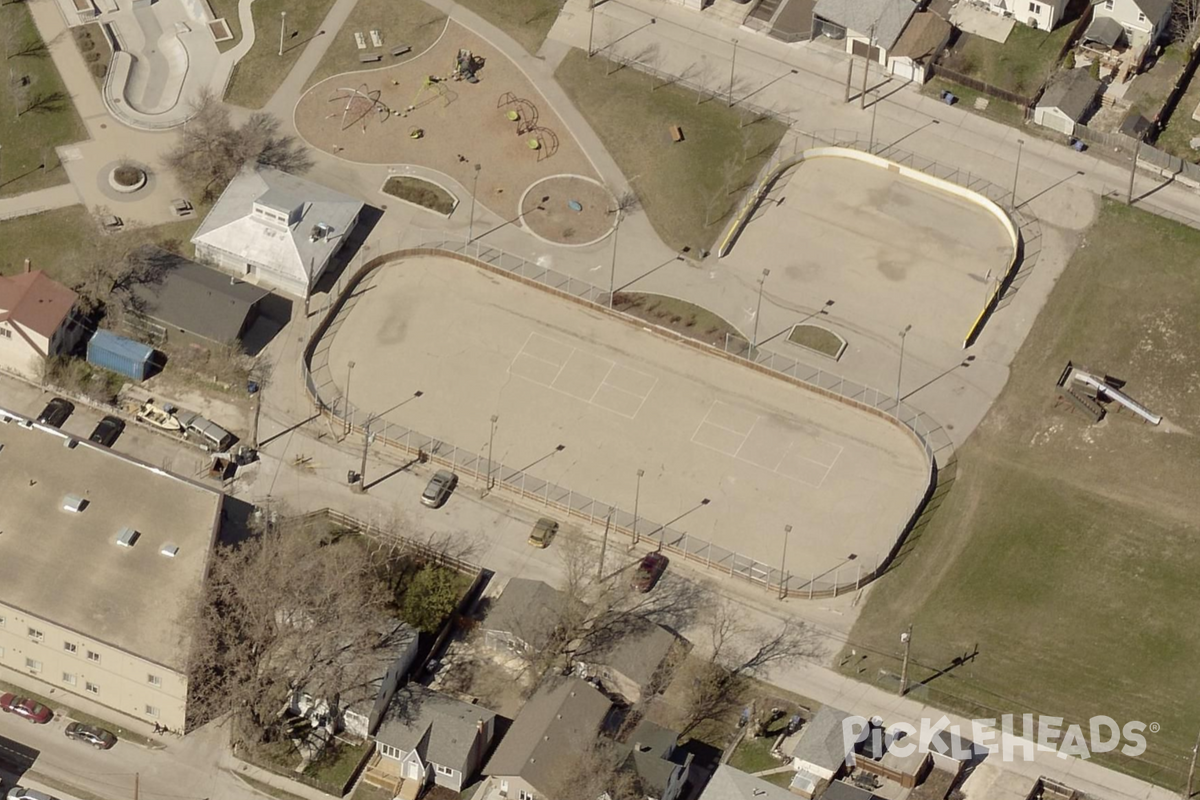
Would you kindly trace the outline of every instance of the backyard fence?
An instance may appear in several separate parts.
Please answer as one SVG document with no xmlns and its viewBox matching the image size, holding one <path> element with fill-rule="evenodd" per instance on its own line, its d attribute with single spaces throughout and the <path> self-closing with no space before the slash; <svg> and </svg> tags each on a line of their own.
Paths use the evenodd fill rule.
<svg viewBox="0 0 1200 800">
<path fill-rule="evenodd" d="M 1033 97 L 1018 94 L 1001 88 L 966 74 L 952 69 L 940 63 L 933 63 L 931 67 L 930 74 L 961 85 L 989 96 L 1015 104 L 1027 110 L 1035 102 Z"/>
<path fill-rule="evenodd" d="M 409 553 L 413 553 L 420 558 L 468 575 L 478 575 L 485 571 L 482 566 L 457 556 L 451 555 L 444 550 L 399 534 L 392 527 L 361 520 L 355 517 L 330 508 L 325 508 L 309 512 L 300 516 L 302 522 L 325 521 Z"/>
<path fill-rule="evenodd" d="M 952 445 L 946 432 L 926 415 L 907 406 L 888 393 L 775 353 L 759 351 L 753 359 L 702 343 L 607 307 L 608 292 L 586 282 L 484 244 L 442 239 L 413 248 L 380 255 L 360 267 L 348 280 L 306 345 L 302 365 L 305 384 L 318 412 L 342 426 L 346 435 L 371 436 L 378 445 L 455 470 L 473 480 L 477 486 L 591 525 L 608 523 L 615 534 L 629 537 L 631 546 L 642 543 L 785 596 L 809 598 L 832 597 L 856 590 L 886 571 L 924 507 L 936 483 L 936 453 Z M 325 336 L 350 310 L 361 294 L 358 287 L 382 266 L 407 257 L 431 255 L 451 258 L 503 275 L 589 307 L 618 320 L 716 357 L 726 358 L 891 422 L 909 434 L 925 454 L 929 476 L 907 519 L 897 526 L 893 545 L 888 553 L 844 563 L 819 574 L 797 576 L 690 534 L 630 513 L 610 502 L 591 497 L 517 469 L 489 461 L 480 450 L 465 449 L 398 424 L 374 418 L 369 411 L 353 406 L 333 384 L 328 366 L 329 344 Z"/>
</svg>

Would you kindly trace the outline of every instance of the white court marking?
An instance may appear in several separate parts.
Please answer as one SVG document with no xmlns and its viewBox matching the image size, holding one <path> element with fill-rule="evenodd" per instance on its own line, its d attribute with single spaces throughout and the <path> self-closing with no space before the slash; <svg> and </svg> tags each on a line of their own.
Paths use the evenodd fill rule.
<svg viewBox="0 0 1200 800">
<path fill-rule="evenodd" d="M 814 437 L 804 437 L 792 431 L 776 429 L 772 431 L 769 425 L 759 426 L 764 418 L 716 399 L 690 438 L 693 443 L 721 453 L 743 462 L 815 488 L 821 487 L 844 450 L 844 446 Z M 741 454 L 757 431 L 763 434 L 755 443 L 764 452 L 762 461 Z M 793 452 L 799 443 L 804 450 L 804 438 L 809 438 L 807 453 Z M 786 446 L 777 457 L 770 451 L 785 442 Z M 711 420 L 715 411 L 720 421 Z"/>
<path fill-rule="evenodd" d="M 509 365 L 507 373 L 629 419 L 635 419 L 658 382 L 658 378 L 554 339 L 532 332 Z"/>
</svg>

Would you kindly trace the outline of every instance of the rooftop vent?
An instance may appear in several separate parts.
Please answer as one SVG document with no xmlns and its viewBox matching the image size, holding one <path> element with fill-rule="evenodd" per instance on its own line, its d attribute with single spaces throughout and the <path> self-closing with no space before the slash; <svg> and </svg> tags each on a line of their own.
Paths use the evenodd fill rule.
<svg viewBox="0 0 1200 800">
<path fill-rule="evenodd" d="M 86 507 L 89 501 L 77 495 L 66 495 L 63 500 L 62 508 L 66 511 L 74 513 L 81 513 Z"/>
<path fill-rule="evenodd" d="M 1 416 L 0 417 L 0 421 L 4 424 L 10 424 L 13 420 L 13 418 L 6 414 Z"/>
<path fill-rule="evenodd" d="M 68 449 L 75 449 L 78 444 L 78 440 L 68 437 L 64 442 L 64 447 Z"/>
<path fill-rule="evenodd" d="M 26 429 L 33 429 L 33 421 L 25 419 L 27 420 L 20 420 L 18 424 L 22 427 Z"/>
<path fill-rule="evenodd" d="M 179 553 L 180 547 L 172 543 L 167 543 L 160 549 L 160 554 L 166 557 L 173 558 Z"/>
<path fill-rule="evenodd" d="M 329 237 L 333 230 L 332 227 L 324 223 L 318 223 L 312 227 L 310 234 L 310 242 L 316 242 Z"/>
<path fill-rule="evenodd" d="M 140 532 L 128 527 L 124 527 L 120 532 L 116 540 L 118 545 L 128 548 L 132 548 L 140 536 Z"/>
</svg>

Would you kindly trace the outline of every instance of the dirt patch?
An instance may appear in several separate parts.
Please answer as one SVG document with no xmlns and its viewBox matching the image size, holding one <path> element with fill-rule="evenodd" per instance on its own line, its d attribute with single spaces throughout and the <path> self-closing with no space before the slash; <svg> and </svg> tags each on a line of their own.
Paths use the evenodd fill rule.
<svg viewBox="0 0 1200 800">
<path fill-rule="evenodd" d="M 618 292 L 613 296 L 613 308 L 679 334 L 723 349 L 728 335 L 741 336 L 740 332 L 730 323 L 707 309 L 683 300 L 666 296 L 646 293 Z"/>
<path fill-rule="evenodd" d="M 569 245 L 579 245 L 595 242 L 613 229 L 616 200 L 602 184 L 579 176 L 563 175 L 548 178 L 533 185 L 525 196 L 521 209 L 524 224 L 537 235 L 552 242 Z"/>
<path fill-rule="evenodd" d="M 388 179 L 383 189 L 384 193 L 398 198 L 446 216 L 453 212 L 456 205 L 456 199 L 442 187 L 420 178 L 409 176 L 393 176 Z"/>
</svg>

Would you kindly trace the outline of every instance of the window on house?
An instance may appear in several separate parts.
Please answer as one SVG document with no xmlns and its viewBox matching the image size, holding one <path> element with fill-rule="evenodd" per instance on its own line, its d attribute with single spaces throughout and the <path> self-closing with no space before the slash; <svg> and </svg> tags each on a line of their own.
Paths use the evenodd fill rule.
<svg viewBox="0 0 1200 800">
<path fill-rule="evenodd" d="M 12 334 L 11 329 L 5 327 L 0 329 L 0 335 L 4 338 L 11 338 Z"/>
<path fill-rule="evenodd" d="M 161 677 L 153 674 L 147 674 L 147 682 L 151 685 L 157 687 L 161 687 L 162 683 Z"/>
<path fill-rule="evenodd" d="M 86 656 L 88 660 L 96 663 L 100 663 L 101 657 L 99 653 L 95 651 L 87 650 L 86 652 Z"/>
<path fill-rule="evenodd" d="M 150 705 L 145 705 L 145 711 L 146 715 L 157 719 L 160 715 L 160 710 L 158 707 Z"/>
<path fill-rule="evenodd" d="M 1105 0 L 1105 9 L 1111 12 L 1114 8 L 1114 4 L 1115 0 Z"/>
<path fill-rule="evenodd" d="M 62 672 L 62 681 L 67 684 L 72 686 L 76 686 L 76 678 L 75 674 L 67 672 Z"/>
<path fill-rule="evenodd" d="M 1029 11 L 1035 14 L 1040 14 L 1042 10 L 1041 6 L 1036 3 L 1029 3 Z"/>
<path fill-rule="evenodd" d="M 36 674 L 41 672 L 42 668 L 42 662 L 31 658 L 26 657 L 25 664 L 28 670 Z"/>
<path fill-rule="evenodd" d="M 519 800 L 534 800 L 534 795 L 522 789 L 519 792 Z"/>
<path fill-rule="evenodd" d="M 1138 21 L 1140 22 L 1144 22 L 1146 21 L 1146 17 L 1144 13 L 1139 13 L 1138 17 Z"/>
<path fill-rule="evenodd" d="M 37 629 L 32 627 L 28 627 L 28 636 L 35 641 L 40 642 L 44 641 L 44 636 L 43 632 Z"/>
<path fill-rule="evenodd" d="M 64 641 L 63 645 L 63 649 L 68 652 L 72 654 L 77 654 L 77 647 L 76 643 Z"/>
<path fill-rule="evenodd" d="M 435 770 L 440 774 L 450 776 L 454 775 L 454 769 L 435 764 Z"/>
<path fill-rule="evenodd" d="M 85 682 L 85 690 L 89 693 L 98 694 L 100 690 L 98 685 L 91 682 Z"/>
</svg>

